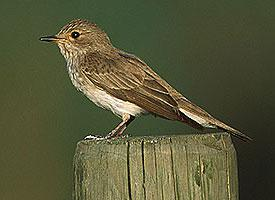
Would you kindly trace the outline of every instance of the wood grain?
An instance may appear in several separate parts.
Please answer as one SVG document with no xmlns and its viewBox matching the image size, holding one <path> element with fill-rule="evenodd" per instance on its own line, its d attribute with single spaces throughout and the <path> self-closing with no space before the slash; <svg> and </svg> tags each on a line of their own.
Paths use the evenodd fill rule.
<svg viewBox="0 0 275 200">
<path fill-rule="evenodd" d="M 181 200 L 224 200 L 238 200 L 238 187 L 237 164 L 236 152 L 232 143 L 229 135 L 225 133 L 217 133 L 215 134 L 193 135 L 161 136 L 153 137 L 132 137 L 114 140 L 96 140 L 80 141 L 77 145 L 74 160 L 74 185 L 73 198 L 76 200 Z"/>
</svg>

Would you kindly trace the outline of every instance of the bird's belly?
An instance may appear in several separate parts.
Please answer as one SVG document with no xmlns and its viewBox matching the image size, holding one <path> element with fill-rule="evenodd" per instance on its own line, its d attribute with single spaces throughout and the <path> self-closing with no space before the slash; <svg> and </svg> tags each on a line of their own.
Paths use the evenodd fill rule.
<svg viewBox="0 0 275 200">
<path fill-rule="evenodd" d="M 131 115 L 133 116 L 137 116 L 141 114 L 146 114 L 147 112 L 143 109 L 136 105 L 127 101 L 124 101 L 108 94 L 104 91 L 95 87 L 90 87 L 90 85 L 88 89 L 87 86 L 85 89 L 83 88 L 82 92 L 92 101 L 98 106 L 102 107 L 102 108 L 110 110 L 115 114 L 121 116 L 126 113 Z"/>
</svg>

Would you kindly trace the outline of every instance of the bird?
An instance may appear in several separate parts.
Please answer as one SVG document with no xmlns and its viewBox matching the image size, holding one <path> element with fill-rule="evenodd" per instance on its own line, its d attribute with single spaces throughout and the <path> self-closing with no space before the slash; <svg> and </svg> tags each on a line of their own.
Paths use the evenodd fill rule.
<svg viewBox="0 0 275 200">
<path fill-rule="evenodd" d="M 122 136 L 126 128 L 136 117 L 149 114 L 170 120 L 179 121 L 202 131 L 210 129 L 215 129 L 224 131 L 245 141 L 251 140 L 250 137 L 215 118 L 207 112 L 186 98 L 161 77 L 141 59 L 133 54 L 127 53 L 113 46 L 109 37 L 99 26 L 94 23 L 84 19 L 75 19 L 67 24 L 55 35 L 39 37 L 41 41 L 52 42 L 56 43 L 65 59 L 68 73 L 73 85 L 89 99 L 99 107 L 110 110 L 123 120 L 113 130 L 109 132 L 106 138 L 117 138 Z"/>
</svg>

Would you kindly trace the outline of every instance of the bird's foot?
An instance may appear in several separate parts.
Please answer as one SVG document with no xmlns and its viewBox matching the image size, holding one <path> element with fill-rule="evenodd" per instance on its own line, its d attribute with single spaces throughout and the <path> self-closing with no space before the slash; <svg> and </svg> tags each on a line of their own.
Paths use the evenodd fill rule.
<svg viewBox="0 0 275 200">
<path fill-rule="evenodd" d="M 122 139 L 130 137 L 130 135 L 126 133 L 127 134 L 121 135 L 120 134 L 119 138 L 123 138 Z"/>
<path fill-rule="evenodd" d="M 126 138 L 130 136 L 127 134 L 124 135 L 120 134 L 114 134 L 113 131 L 111 132 L 106 136 L 103 138 L 107 139 L 111 139 Z"/>
<path fill-rule="evenodd" d="M 113 139 L 117 138 L 116 134 L 113 133 L 113 131 L 109 133 L 103 138 L 108 139 Z"/>
</svg>

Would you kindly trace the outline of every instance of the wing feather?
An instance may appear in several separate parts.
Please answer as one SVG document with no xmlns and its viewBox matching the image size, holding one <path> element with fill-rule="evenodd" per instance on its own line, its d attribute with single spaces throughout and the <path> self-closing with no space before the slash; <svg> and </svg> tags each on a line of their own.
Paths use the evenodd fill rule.
<svg viewBox="0 0 275 200">
<path fill-rule="evenodd" d="M 128 62 L 128 60 L 124 58 L 109 61 L 108 57 L 98 54 L 89 55 L 88 70 L 86 65 L 82 71 L 88 79 L 90 81 L 98 87 L 104 90 L 115 97 L 135 104 L 153 114 L 160 116 L 164 118 L 175 120 L 180 120 L 181 116 L 179 111 L 177 107 L 177 103 L 164 86 L 157 80 L 149 74 L 146 73 L 139 65 Z"/>
</svg>

